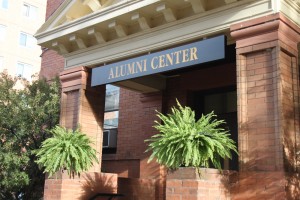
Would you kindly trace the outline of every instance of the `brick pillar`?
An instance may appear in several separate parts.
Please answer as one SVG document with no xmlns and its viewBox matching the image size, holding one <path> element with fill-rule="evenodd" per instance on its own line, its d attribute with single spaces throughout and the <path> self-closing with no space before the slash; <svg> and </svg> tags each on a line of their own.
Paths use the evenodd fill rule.
<svg viewBox="0 0 300 200">
<path fill-rule="evenodd" d="M 262 199 L 295 199 L 299 198 L 299 181 L 296 177 L 296 152 L 299 148 L 299 81 L 298 54 L 297 44 L 300 40 L 300 28 L 286 18 L 282 15 L 277 13 L 272 15 L 236 24 L 231 26 L 231 35 L 236 40 L 237 58 L 237 85 L 238 95 L 239 149 L 240 166 L 239 181 L 235 186 L 233 190 L 235 194 L 233 199 L 243 199 L 247 198 Z"/>
<path fill-rule="evenodd" d="M 91 87 L 90 84 L 90 72 L 86 68 L 82 67 L 78 67 L 63 71 L 60 75 L 60 79 L 62 83 L 62 90 L 61 109 L 60 124 L 65 127 L 75 129 L 79 126 L 83 133 L 87 134 L 91 138 L 94 143 L 94 147 L 98 153 L 99 164 L 94 163 L 94 168 L 89 171 L 94 172 L 100 172 L 102 155 L 101 156 L 102 148 L 102 137 L 104 114 L 105 92 L 105 86 Z"/>
<path fill-rule="evenodd" d="M 61 114 L 60 123 L 63 126 L 70 129 L 76 129 L 78 125 L 82 132 L 88 135 L 94 143 L 94 147 L 98 153 L 99 164 L 95 162 L 93 167 L 88 172 L 82 173 L 80 177 L 70 178 L 66 172 L 50 178 L 46 179 L 44 194 L 45 200 L 59 199 L 63 200 L 80 199 L 88 199 L 98 192 L 104 192 L 113 193 L 117 192 L 117 175 L 115 174 L 101 173 L 102 147 L 102 131 L 104 116 L 105 86 L 91 87 L 90 84 L 90 71 L 83 67 L 78 67 L 63 71 L 60 75 L 60 79 L 62 84 Z"/>
</svg>

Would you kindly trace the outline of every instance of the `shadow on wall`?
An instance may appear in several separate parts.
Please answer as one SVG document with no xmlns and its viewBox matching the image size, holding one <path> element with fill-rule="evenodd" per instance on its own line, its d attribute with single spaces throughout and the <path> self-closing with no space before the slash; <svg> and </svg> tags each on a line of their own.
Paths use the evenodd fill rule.
<svg viewBox="0 0 300 200">
<path fill-rule="evenodd" d="M 288 193 L 287 197 L 289 197 L 286 199 L 299 199 L 300 195 L 300 174 L 298 173 L 292 173 L 294 174 L 286 175 L 288 180 L 288 182 L 287 180 L 289 186 L 288 189 L 289 190 Z"/>
<path fill-rule="evenodd" d="M 83 192 L 80 199 L 83 200 L 87 200 L 94 196 L 98 193 L 109 193 L 109 194 L 118 192 L 117 191 L 117 176 L 112 174 L 98 173 L 91 173 L 83 176 L 82 179 L 83 179 L 81 188 Z"/>
<path fill-rule="evenodd" d="M 124 200 L 156 200 L 158 190 L 158 180 L 152 179 L 145 179 L 125 178 L 119 178 L 118 181 L 118 193 L 125 195 L 125 197 L 121 199 Z"/>
<path fill-rule="evenodd" d="M 285 109 L 281 116 L 284 120 L 283 129 L 279 133 L 274 126 L 272 119 L 266 122 L 265 121 L 267 128 L 262 128 L 256 132 L 249 132 L 251 131 L 246 129 L 253 124 L 258 123 L 255 120 L 249 121 L 241 126 L 242 133 L 247 136 L 248 141 L 243 143 L 245 149 L 247 149 L 247 153 L 244 152 L 243 156 L 246 158 L 247 162 L 239 163 L 242 168 L 235 180 L 230 182 L 231 189 L 231 199 L 236 200 L 248 198 L 251 199 L 286 199 L 295 200 L 300 198 L 300 175 L 296 165 L 296 150 L 298 141 L 295 141 L 297 131 L 297 127 L 295 127 L 295 110 L 291 107 L 285 107 Z M 273 144 L 277 135 L 279 135 L 278 143 L 279 147 Z M 283 153 L 278 158 L 274 155 Z"/>
<path fill-rule="evenodd" d="M 299 129 L 299 127 L 297 127 L 297 122 L 295 122 L 297 118 L 298 117 L 295 117 L 297 112 L 291 107 L 287 107 L 285 113 L 283 113 L 284 118 L 286 123 L 283 131 L 284 159 L 285 174 L 287 185 L 286 184 L 287 199 L 299 199 L 300 195 L 300 184 L 299 163 L 300 159 L 298 154 L 297 156 L 297 152 L 300 152 L 299 149 L 299 136 L 295 135 L 300 133 L 297 133 L 297 129 Z"/>
<path fill-rule="evenodd" d="M 197 169 L 193 167 L 182 167 L 174 171 L 169 171 L 167 176 L 166 191 L 166 200 L 181 199 L 214 199 L 227 200 L 231 199 L 230 195 L 230 191 L 231 183 L 237 182 L 235 179 L 237 173 L 234 171 L 225 170 L 221 172 L 217 169 L 209 168 L 203 168 Z"/>
</svg>

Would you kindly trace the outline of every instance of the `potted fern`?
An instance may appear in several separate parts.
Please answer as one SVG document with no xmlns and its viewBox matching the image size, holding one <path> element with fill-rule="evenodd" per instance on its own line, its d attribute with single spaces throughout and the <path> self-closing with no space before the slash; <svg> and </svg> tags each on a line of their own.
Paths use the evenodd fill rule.
<svg viewBox="0 0 300 200">
<path fill-rule="evenodd" d="M 62 171 L 66 170 L 68 173 L 68 175 L 73 177 L 76 175 L 80 175 L 81 172 L 86 171 L 92 166 L 94 161 L 98 162 L 96 155 L 96 150 L 91 147 L 92 143 L 90 139 L 87 135 L 82 133 L 79 129 L 74 130 L 68 130 L 63 127 L 57 126 L 49 132 L 53 133 L 53 137 L 46 139 L 42 144 L 39 150 L 36 151 L 37 160 L 36 162 L 39 166 L 44 167 L 44 172 L 48 172 L 50 177 L 51 176 L 58 171 Z"/>
<path fill-rule="evenodd" d="M 237 153 L 235 142 L 228 136 L 230 136 L 229 132 L 221 127 L 219 126 L 225 123 L 223 120 L 217 120 L 216 115 L 212 112 L 206 115 L 202 115 L 200 119 L 196 121 L 195 116 L 195 112 L 189 107 L 183 107 L 177 100 L 177 107 L 171 107 L 171 114 L 164 115 L 164 114 L 158 112 L 157 115 L 162 122 L 155 121 L 154 128 L 158 130 L 160 134 L 156 134 L 146 141 L 149 145 L 147 151 L 151 151 L 152 153 L 149 159 L 149 162 L 155 158 L 159 164 L 166 166 L 169 170 L 175 170 L 181 167 L 194 167 L 198 169 L 201 167 L 209 167 L 210 163 L 216 168 L 220 170 L 221 168 L 221 161 L 225 158 L 231 158 L 231 152 L 233 151 Z"/>
<path fill-rule="evenodd" d="M 230 137 L 229 132 L 219 126 L 225 123 L 223 120 L 217 120 L 214 112 L 204 115 L 198 120 L 195 119 L 195 113 L 190 107 L 183 107 L 177 100 L 177 107 L 172 107 L 170 114 L 165 115 L 158 112 L 158 116 L 161 122 L 155 121 L 154 128 L 160 132 L 146 141 L 149 145 L 147 150 L 152 152 L 148 162 L 155 158 L 159 164 L 163 165 L 172 172 L 168 173 L 166 179 L 166 199 L 180 198 L 185 199 L 190 199 L 190 195 L 194 195 L 193 198 L 209 199 L 216 198 L 226 199 L 230 198 L 230 194 L 228 190 L 229 181 L 230 177 L 234 177 L 234 173 L 225 172 L 221 171 L 221 163 L 223 158 L 231 158 L 231 151 L 238 153 L 234 142 Z M 212 186 L 219 190 L 216 197 L 211 191 Z M 216 169 L 208 169 L 211 163 Z M 188 186 L 194 186 L 189 188 Z"/>
</svg>

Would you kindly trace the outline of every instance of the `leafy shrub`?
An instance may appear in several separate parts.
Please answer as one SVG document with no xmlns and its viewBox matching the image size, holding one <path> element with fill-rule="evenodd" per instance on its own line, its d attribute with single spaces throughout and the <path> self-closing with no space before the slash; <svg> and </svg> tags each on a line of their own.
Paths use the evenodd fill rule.
<svg viewBox="0 0 300 200">
<path fill-rule="evenodd" d="M 149 143 L 148 151 L 152 151 L 149 162 L 155 158 L 156 158 L 158 163 L 164 165 L 171 170 L 175 170 L 182 166 L 197 167 L 209 167 L 210 161 L 216 168 L 221 169 L 221 158 L 231 158 L 231 151 L 237 152 L 235 142 L 229 138 L 230 134 L 224 129 L 219 126 L 225 123 L 224 121 L 215 119 L 216 115 L 212 112 L 206 115 L 203 115 L 197 122 L 195 119 L 195 112 L 188 107 L 182 107 L 178 101 L 177 102 L 178 108 L 174 107 L 171 108 L 171 114 L 164 115 L 164 114 L 158 112 L 157 116 L 161 119 L 162 122 L 155 121 L 155 127 L 160 133 L 153 136 L 149 139 L 145 141 Z"/>
<path fill-rule="evenodd" d="M 43 141 L 50 136 L 49 131 L 59 123 L 60 105 L 60 83 L 58 77 L 49 82 L 45 79 L 38 79 L 33 78 L 33 82 L 29 82 L 23 79 L 8 75 L 5 71 L 0 74 L 0 199 L 41 199 L 43 196 L 45 177 L 35 162 L 35 156 L 31 152 L 38 149 Z"/>
<path fill-rule="evenodd" d="M 93 161 L 99 162 L 96 156 L 96 150 L 91 147 L 91 141 L 87 135 L 82 133 L 78 129 L 74 131 L 58 126 L 51 130 L 53 137 L 46 139 L 42 144 L 41 148 L 35 152 L 38 158 L 37 163 L 41 166 L 45 168 L 44 171 L 49 173 L 49 176 L 52 176 L 55 172 L 66 169 L 70 176 L 79 175 L 82 171 L 86 171 L 93 165 Z"/>
</svg>

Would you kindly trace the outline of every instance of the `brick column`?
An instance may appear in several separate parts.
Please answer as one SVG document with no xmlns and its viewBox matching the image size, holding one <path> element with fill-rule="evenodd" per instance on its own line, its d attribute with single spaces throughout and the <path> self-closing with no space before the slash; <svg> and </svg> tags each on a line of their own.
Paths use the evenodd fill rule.
<svg viewBox="0 0 300 200">
<path fill-rule="evenodd" d="M 236 194 L 234 199 L 243 199 L 247 198 L 262 199 L 270 199 L 274 198 L 283 199 L 297 199 L 299 194 L 299 180 L 296 179 L 296 151 L 299 150 L 299 83 L 298 50 L 297 45 L 300 40 L 300 28 L 286 18 L 282 14 L 275 14 L 237 24 L 231 26 L 231 35 L 236 40 L 237 58 L 237 75 L 239 138 L 239 148 L 240 166 L 239 181 L 234 188 Z"/>
<path fill-rule="evenodd" d="M 113 193 L 117 192 L 117 174 L 100 173 L 101 171 L 103 129 L 105 92 L 105 86 L 91 87 L 90 84 L 90 71 L 83 67 L 78 67 L 63 71 L 60 75 L 60 79 L 62 84 L 61 114 L 60 119 L 60 124 L 65 127 L 71 129 L 76 129 L 78 125 L 82 132 L 88 135 L 94 143 L 94 146 L 98 153 L 99 164 L 95 163 L 93 167 L 88 172 L 82 173 L 80 177 L 70 178 L 65 171 L 65 173 L 60 173 L 56 176 L 47 179 L 45 185 L 44 196 L 45 200 L 53 200 L 90 199 L 95 193 L 102 192 Z"/>
<path fill-rule="evenodd" d="M 96 172 L 100 172 L 102 155 L 101 156 L 102 148 L 102 138 L 104 114 L 105 92 L 105 86 L 91 87 L 90 84 L 90 72 L 86 68 L 82 67 L 78 67 L 63 71 L 60 75 L 60 79 L 62 84 L 62 92 L 61 107 L 60 124 L 65 127 L 75 129 L 79 126 L 83 133 L 87 134 L 93 141 L 95 146 L 96 151 L 98 152 L 99 164 L 94 163 L 94 168 L 89 171 Z"/>
</svg>

